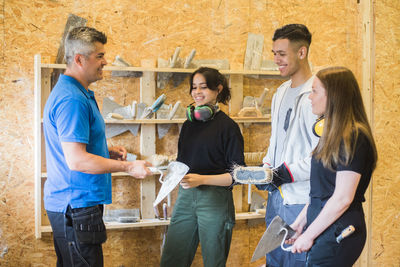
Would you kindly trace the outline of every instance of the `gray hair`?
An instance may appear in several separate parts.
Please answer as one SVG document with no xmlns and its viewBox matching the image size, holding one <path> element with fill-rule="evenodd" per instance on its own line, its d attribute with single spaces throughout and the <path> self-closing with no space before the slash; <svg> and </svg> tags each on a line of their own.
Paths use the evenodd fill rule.
<svg viewBox="0 0 400 267">
<path fill-rule="evenodd" d="M 64 41 L 65 55 L 65 59 L 67 66 L 72 62 L 75 55 L 80 54 L 88 56 L 95 50 L 94 43 L 99 42 L 103 44 L 107 44 L 107 38 L 105 34 L 93 28 L 89 27 L 76 27 L 71 30 L 68 34 Z"/>
</svg>

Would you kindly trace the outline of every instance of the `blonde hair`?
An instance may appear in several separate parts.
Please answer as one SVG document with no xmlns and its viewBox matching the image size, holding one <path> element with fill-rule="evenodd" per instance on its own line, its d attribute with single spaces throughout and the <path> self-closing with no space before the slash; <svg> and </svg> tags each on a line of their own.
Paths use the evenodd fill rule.
<svg viewBox="0 0 400 267">
<path fill-rule="evenodd" d="M 363 133 L 369 141 L 372 147 L 374 159 L 372 169 L 376 167 L 377 155 L 376 146 L 373 138 L 371 129 L 368 121 L 359 87 L 354 75 L 350 70 L 344 67 L 330 67 L 319 71 L 316 76 L 321 82 L 326 91 L 327 98 L 327 102 L 325 115 L 324 132 L 318 144 L 313 152 L 315 158 L 322 161 L 323 165 L 331 170 L 336 166 L 340 164 L 347 165 L 353 158 L 357 139 L 360 133 Z"/>
</svg>

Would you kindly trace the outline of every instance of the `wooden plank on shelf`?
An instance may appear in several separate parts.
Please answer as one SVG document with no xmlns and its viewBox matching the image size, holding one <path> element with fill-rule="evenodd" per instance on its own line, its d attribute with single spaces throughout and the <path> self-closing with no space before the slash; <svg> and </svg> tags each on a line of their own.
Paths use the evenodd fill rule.
<svg viewBox="0 0 400 267">
<path fill-rule="evenodd" d="M 170 220 L 164 220 L 156 219 L 152 218 L 154 219 L 143 219 L 138 222 L 134 223 L 128 223 L 110 222 L 106 222 L 105 225 L 108 231 L 109 230 L 125 229 L 134 228 L 152 227 L 161 226 L 166 226 L 170 224 Z M 264 219 L 266 215 L 253 212 L 240 212 L 235 214 L 236 220 L 243 220 Z M 41 233 L 51 233 L 52 229 L 50 225 L 46 226 L 41 226 Z"/>
<path fill-rule="evenodd" d="M 168 68 L 146 67 L 132 67 L 110 66 L 105 66 L 103 70 L 108 71 L 122 71 L 145 72 L 157 72 L 161 73 L 163 72 L 184 73 L 193 73 L 196 69 L 172 68 Z M 280 75 L 279 71 L 259 70 L 219 70 L 223 74 L 232 75 L 236 74 L 241 75 L 259 75 L 271 77 L 276 77 L 282 79 Z M 57 69 L 65 69 L 67 65 L 63 64 L 41 64 L 42 68 Z"/>
<path fill-rule="evenodd" d="M 240 123 L 270 123 L 271 121 L 270 116 L 266 116 L 268 117 L 231 117 L 235 122 Z"/>
<path fill-rule="evenodd" d="M 260 34 L 248 33 L 248 37 L 245 56 L 244 63 L 244 69 L 249 70 L 259 70 L 261 66 L 262 60 L 263 45 L 264 41 L 264 36 Z"/>
<path fill-rule="evenodd" d="M 183 123 L 186 119 L 174 119 L 170 120 L 166 119 L 145 119 L 131 120 L 127 120 L 123 119 L 125 120 L 105 120 L 106 124 L 168 124 L 175 123 L 179 124 Z M 266 117 L 230 117 L 238 123 L 270 123 L 270 117 L 268 116 Z"/>
<path fill-rule="evenodd" d="M 64 42 L 66 37 L 70 30 L 74 29 L 73 28 L 86 25 L 87 20 L 81 17 L 77 16 L 73 14 L 69 14 L 65 25 L 63 34 L 58 50 L 57 56 L 55 62 L 56 63 L 65 63 L 64 58 L 65 53 Z M 59 75 L 63 72 L 62 71 L 57 69 L 53 71 L 51 79 L 51 88 L 53 88 L 56 83 L 57 83 Z"/>
<path fill-rule="evenodd" d="M 246 220 L 257 219 L 261 219 L 265 218 L 265 214 L 261 214 L 254 212 L 242 212 L 240 213 L 236 213 L 236 220 Z"/>
<path fill-rule="evenodd" d="M 131 120 L 126 119 L 122 120 L 105 120 L 105 123 L 108 124 L 165 124 L 178 123 L 178 124 L 182 123 L 187 119 L 171 119 L 173 120 L 165 119 L 139 119 Z"/>
<path fill-rule="evenodd" d="M 153 203 L 156 196 L 156 192 L 155 176 L 150 176 L 141 181 L 141 211 L 142 219 L 154 219 L 155 215 L 153 207 Z M 144 124 L 141 126 L 140 141 L 140 153 L 142 157 L 148 157 L 156 153 L 156 137 L 155 124 Z M 140 102 L 147 103 L 145 104 L 150 105 L 154 102 L 155 96 L 156 85 L 155 78 L 155 73 L 151 72 L 144 72 L 142 77 L 140 79 Z M 142 60 L 141 63 L 143 67 L 154 67 L 156 63 L 152 60 Z"/>
</svg>

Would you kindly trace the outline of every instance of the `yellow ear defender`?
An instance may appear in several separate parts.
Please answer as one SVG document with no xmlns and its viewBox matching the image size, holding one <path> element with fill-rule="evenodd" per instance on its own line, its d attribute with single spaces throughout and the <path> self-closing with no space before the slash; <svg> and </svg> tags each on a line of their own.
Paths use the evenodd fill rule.
<svg viewBox="0 0 400 267">
<path fill-rule="evenodd" d="M 324 118 L 323 116 L 319 118 L 318 118 L 316 122 L 313 125 L 312 132 L 313 130 L 314 135 L 318 136 L 316 137 L 321 137 L 323 133 L 324 123 Z"/>
</svg>

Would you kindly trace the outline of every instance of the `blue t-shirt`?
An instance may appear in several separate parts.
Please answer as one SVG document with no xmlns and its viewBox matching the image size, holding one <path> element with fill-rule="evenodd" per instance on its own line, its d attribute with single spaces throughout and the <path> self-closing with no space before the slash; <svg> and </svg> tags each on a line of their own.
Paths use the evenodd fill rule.
<svg viewBox="0 0 400 267">
<path fill-rule="evenodd" d="M 72 208 L 78 208 L 111 203 L 111 174 L 88 174 L 70 170 L 66 162 L 62 148 L 61 142 L 74 142 L 86 144 L 86 151 L 90 153 L 107 158 L 110 158 L 105 135 L 105 124 L 96 102 L 93 91 L 87 90 L 76 80 L 69 76 L 61 75 L 56 85 L 53 89 L 45 105 L 43 117 L 43 126 L 46 148 L 47 179 L 44 186 L 44 201 L 45 209 L 54 212 L 65 212 L 68 205 Z"/>
</svg>

